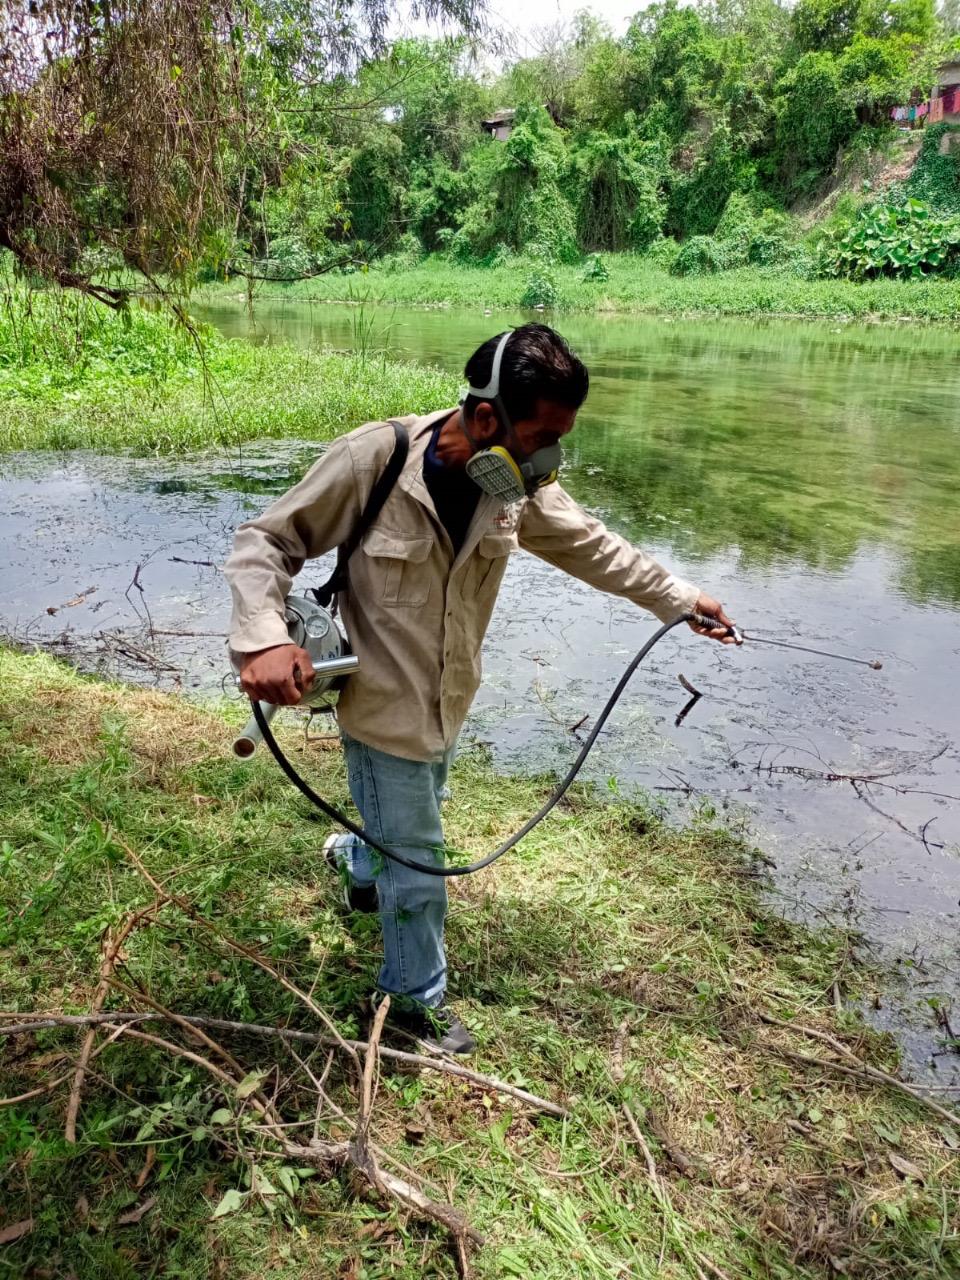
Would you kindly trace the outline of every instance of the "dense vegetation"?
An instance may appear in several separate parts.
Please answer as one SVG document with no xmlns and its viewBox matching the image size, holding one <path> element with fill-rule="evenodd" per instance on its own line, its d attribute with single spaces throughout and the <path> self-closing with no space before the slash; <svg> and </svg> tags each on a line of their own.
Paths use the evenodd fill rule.
<svg viewBox="0 0 960 1280">
<path fill-rule="evenodd" d="M 667 0 L 639 12 L 622 39 L 585 14 L 535 56 L 509 65 L 494 83 L 478 75 L 465 42 L 402 41 L 339 82 L 335 110 L 327 90 L 318 102 L 306 93 L 303 112 L 285 119 L 285 147 L 245 190 L 237 238 L 207 260 L 207 274 L 227 272 L 242 259 L 255 276 L 291 280 L 332 269 L 349 272 L 377 257 L 402 270 L 433 253 L 470 265 L 525 264 L 517 302 L 553 304 L 556 267 L 599 252 L 651 252 L 677 275 L 711 273 L 733 267 L 778 265 L 797 275 L 905 273 L 895 256 L 875 268 L 845 270 L 832 248 L 857 219 L 857 197 L 832 212 L 825 250 L 792 213 L 812 209 L 830 187 L 863 179 L 911 142 L 890 120 L 893 106 L 928 96 L 935 65 L 950 50 L 952 37 L 928 0 L 802 0 L 792 8 L 767 0 L 681 5 Z M 928 128 L 918 177 L 875 193 L 894 227 L 911 197 L 935 214 L 927 225 L 953 235 L 960 206 L 958 151 L 941 156 L 938 144 L 948 125 Z M 516 110 L 509 139 L 499 141 L 483 133 L 479 123 L 499 107 Z M 924 273 L 954 269 L 954 254 L 932 252 L 919 264 Z"/>
<path fill-rule="evenodd" d="M 371 419 L 431 409 L 456 402 L 457 381 L 439 371 L 398 363 L 366 350 L 359 316 L 352 353 L 317 352 L 223 340 L 216 333 L 160 309 L 151 311 L 136 302 L 120 314 L 78 294 L 12 292 L 0 307 L 0 452 L 24 448 L 131 448 L 141 453 L 168 453 L 214 445 L 234 445 L 257 437 L 326 439 Z"/>
</svg>

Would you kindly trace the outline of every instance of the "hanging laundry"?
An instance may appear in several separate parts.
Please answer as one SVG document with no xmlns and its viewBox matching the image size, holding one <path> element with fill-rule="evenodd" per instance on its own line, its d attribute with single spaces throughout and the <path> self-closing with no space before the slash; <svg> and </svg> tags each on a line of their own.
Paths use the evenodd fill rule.
<svg viewBox="0 0 960 1280">
<path fill-rule="evenodd" d="M 932 99 L 930 103 L 929 120 L 931 124 L 942 122 L 944 114 L 944 99 L 937 97 Z"/>
<path fill-rule="evenodd" d="M 908 118 L 911 123 L 916 119 L 916 108 L 912 106 L 909 109 Z"/>
<path fill-rule="evenodd" d="M 923 119 L 929 114 L 929 103 L 925 102 L 917 106 L 916 111 L 917 119 Z"/>
</svg>

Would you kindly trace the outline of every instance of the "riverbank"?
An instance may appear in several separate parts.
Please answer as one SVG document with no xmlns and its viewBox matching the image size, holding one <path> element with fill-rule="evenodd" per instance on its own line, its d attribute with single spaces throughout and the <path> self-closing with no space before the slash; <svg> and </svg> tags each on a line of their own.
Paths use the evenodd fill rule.
<svg viewBox="0 0 960 1280">
<path fill-rule="evenodd" d="M 505 1079 L 573 1113 L 561 1121 L 499 1092 L 437 1073 L 401 1071 L 385 1060 L 371 1122 L 382 1165 L 456 1205 L 487 1241 L 473 1262 L 479 1280 L 530 1275 L 557 1280 L 654 1275 L 662 1253 L 668 1275 L 762 1277 L 953 1275 L 958 1263 L 956 1128 L 898 1091 L 864 1077 L 848 1055 L 893 1070 L 894 1048 L 833 1003 L 835 988 L 849 1006 L 869 997 L 872 977 L 858 970 L 844 934 L 810 932 L 782 921 L 762 897 L 758 859 L 706 812 L 687 830 L 673 830 L 643 804 L 603 801 L 584 788 L 494 872 L 452 884 L 448 939 L 454 1000 L 481 1043 L 473 1070 Z M 343 1035 L 366 1035 L 360 1004 L 377 970 L 377 928 L 340 916 L 336 881 L 318 864 L 325 824 L 311 822 L 268 758 L 241 765 L 226 750 L 238 707 L 202 709 L 174 697 L 88 681 L 46 657 L 0 652 L 7 711 L 0 732 L 0 821 L 4 830 L 0 962 L 6 1012 L 90 1009 L 107 940 L 130 924 L 104 1007 L 154 1009 L 316 1031 L 318 1018 L 261 966 L 260 959 L 332 1016 Z M 164 1044 L 101 1035 L 83 1088 L 76 1146 L 63 1143 L 64 1111 L 80 1038 L 76 1029 L 45 1030 L 3 1046 L 3 1095 L 37 1094 L 4 1111 L 4 1218 L 4 1259 L 23 1275 L 42 1264 L 85 1280 L 161 1265 L 184 1276 L 378 1274 L 387 1247 L 393 1277 L 456 1276 L 446 1234 L 332 1172 L 281 1155 L 257 1106 L 273 1108 L 292 1134 L 313 1132 L 317 1092 L 283 1042 L 216 1030 L 217 1044 L 192 1042 L 182 1026 L 148 1027 Z M 447 824 L 450 843 L 476 854 L 514 827 L 544 796 L 546 780 L 496 777 L 475 749 L 458 760 Z M 332 1102 L 316 1120 L 322 1139 L 347 1140 L 357 1108 L 353 1072 L 334 1054 L 326 1084 Z M 346 800 L 340 753 L 315 746 L 306 751 L 321 792 Z M 315 1079 L 326 1069 L 326 1053 L 305 1059 Z M 303 752 L 303 734 L 288 726 L 288 748 Z"/>
<path fill-rule="evenodd" d="M 647 257 L 629 254 L 603 254 L 602 260 L 608 279 L 585 279 L 585 265 L 548 267 L 554 300 L 549 311 L 660 313 L 676 315 L 760 315 L 808 318 L 918 320 L 956 323 L 960 310 L 960 281 L 930 280 L 907 281 L 879 280 L 863 283 L 826 279 L 804 279 L 781 268 L 746 267 L 704 275 L 676 277 Z M 348 275 L 329 273 L 286 285 L 260 281 L 255 288 L 255 298 L 356 303 L 463 307 L 518 310 L 534 276 L 542 280 L 544 269 L 534 261 L 518 258 L 498 267 L 463 267 L 439 256 L 415 264 L 392 268 L 374 265 L 369 270 Z M 212 302 L 247 297 L 242 280 L 201 288 L 196 298 Z"/>
<path fill-rule="evenodd" d="M 21 299 L 13 322 L 13 307 L 0 320 L 0 452 L 25 449 L 130 449 L 141 454 L 172 454 L 213 446 L 234 446 L 256 438 L 328 439 L 365 422 L 456 403 L 458 382 L 439 371 L 364 352 L 338 353 L 226 340 L 204 325 L 189 331 L 166 313 L 149 310 L 134 301 L 128 318 L 87 302 L 65 315 L 61 297 L 36 295 Z"/>
</svg>

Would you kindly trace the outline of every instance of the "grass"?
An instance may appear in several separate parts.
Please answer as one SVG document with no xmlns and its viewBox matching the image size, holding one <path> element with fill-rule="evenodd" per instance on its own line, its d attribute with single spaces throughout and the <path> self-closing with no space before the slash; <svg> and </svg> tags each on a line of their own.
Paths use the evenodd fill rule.
<svg viewBox="0 0 960 1280">
<path fill-rule="evenodd" d="M 610 275 L 607 281 L 585 281 L 583 265 L 550 267 L 559 294 L 558 310 L 594 312 L 658 312 L 678 314 L 771 315 L 796 317 L 915 319 L 955 322 L 960 306 L 960 281 L 935 280 L 906 282 L 883 280 L 861 283 L 824 279 L 806 280 L 779 268 L 747 267 L 704 276 L 676 277 L 649 259 L 631 254 L 604 254 L 602 260 Z M 497 268 L 465 267 L 438 256 L 402 268 L 386 269 L 374 266 L 364 273 L 348 275 L 329 274 L 287 285 L 263 284 L 257 295 L 291 300 L 346 301 L 416 305 L 443 305 L 517 309 L 535 264 L 520 258 Z M 199 295 L 209 299 L 244 296 L 239 281 L 207 287 Z"/>
<path fill-rule="evenodd" d="M 830 1032 L 875 1065 L 895 1067 L 894 1047 L 829 999 L 837 979 L 854 1005 L 872 979 L 852 966 L 847 936 L 810 932 L 780 919 L 762 895 L 751 850 L 706 811 L 685 831 L 666 826 L 656 808 L 582 791 L 493 871 L 452 884 L 448 940 L 454 1001 L 481 1041 L 476 1066 L 571 1106 L 570 1121 L 534 1117 L 500 1097 L 443 1076 L 384 1070 L 372 1125 L 378 1142 L 460 1206 L 489 1241 L 473 1260 L 478 1280 L 517 1276 L 556 1280 L 715 1275 L 744 1278 L 956 1276 L 960 1265 L 956 1131 L 895 1090 L 799 1060 L 834 1053 L 806 1035 L 762 1022 L 761 1012 Z M 0 728 L 0 979 L 4 1010 L 88 1009 L 96 983 L 103 931 L 154 896 L 124 856 L 125 844 L 185 900 L 313 993 L 348 1034 L 365 1030 L 360 1007 L 378 969 L 376 921 L 339 915 L 337 888 L 317 854 L 327 827 L 307 812 L 266 758 L 240 765 L 226 749 L 238 706 L 199 708 L 178 698 L 86 680 L 48 657 L 0 651 L 5 706 Z M 301 1174 L 276 1164 L 255 1131 L 241 1129 L 242 1104 L 189 1063 L 149 1046 L 121 1041 L 102 1051 L 86 1084 L 76 1147 L 63 1142 L 64 1088 L 0 1110 L 0 1229 L 32 1217 L 32 1231 L 0 1248 L 0 1276 L 297 1278 L 309 1275 L 405 1280 L 458 1274 L 445 1237 L 343 1178 Z M 127 940 L 119 973 L 125 983 L 180 1011 L 308 1027 L 316 1023 L 257 967 L 205 937 L 182 911 L 169 907 Z M 447 823 L 450 842 L 477 853 L 514 826 L 543 798 L 547 780 L 496 777 L 475 749 L 457 762 Z M 53 1030 L 0 1046 L 0 1092 L 18 1096 L 69 1070 L 79 1042 L 75 1031 Z M 246 1069 L 270 1069 L 269 1087 L 288 1120 L 313 1120 L 313 1101 L 296 1087 L 296 1065 L 277 1044 L 232 1037 L 229 1047 Z M 346 799 L 340 752 L 302 748 L 321 791 Z M 626 1100 L 640 1118 L 669 1203 L 658 1199 L 620 1108 Z M 226 1114 L 243 1138 L 241 1156 L 216 1140 Z M 353 1087 L 334 1062 L 331 1089 L 349 1111 Z M 157 1201 L 139 1221 L 120 1221 L 152 1195 Z M 676 1149 L 692 1156 L 701 1172 L 679 1172 Z M 238 1211 L 212 1217 L 230 1189 Z M 129 1006 L 131 997 L 112 994 L 107 1007 Z M 348 1136 L 331 1116 L 322 1127 Z"/>
<path fill-rule="evenodd" d="M 118 315 L 88 301 L 54 293 L 26 294 L 19 291 L 0 300 L 0 452 L 22 449 L 132 449 L 141 454 L 183 452 L 212 445 L 231 446 L 259 437 L 327 439 L 370 420 L 436 408 L 456 401 L 457 380 L 435 370 L 401 363 L 368 353 L 341 354 L 226 340 L 203 326 L 192 334 L 167 313 L 133 303 L 129 315 Z"/>
</svg>

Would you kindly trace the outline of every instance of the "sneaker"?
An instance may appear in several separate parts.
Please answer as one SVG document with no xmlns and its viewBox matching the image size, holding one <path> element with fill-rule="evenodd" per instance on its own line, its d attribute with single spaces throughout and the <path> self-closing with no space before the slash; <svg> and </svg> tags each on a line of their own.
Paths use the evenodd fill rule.
<svg viewBox="0 0 960 1280">
<path fill-rule="evenodd" d="M 333 833 L 324 841 L 323 852 L 328 866 L 339 876 L 343 876 L 343 901 L 346 912 L 377 913 L 379 908 L 376 885 L 363 886 L 355 884 L 342 867 L 336 856 L 336 848 L 345 843 L 352 843 L 354 837 L 349 833 Z"/>
<path fill-rule="evenodd" d="M 476 1049 L 476 1042 L 468 1030 L 445 1003 L 431 1009 L 412 1001 L 409 1007 L 403 1008 L 392 1004 L 387 1016 L 387 1024 L 405 1032 L 414 1037 L 419 1045 L 430 1051 L 459 1055 L 471 1055 Z M 379 992 L 374 998 L 374 1008 L 379 997 Z"/>
</svg>

